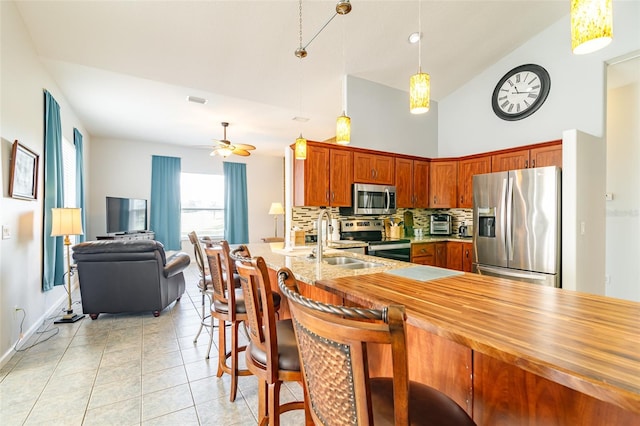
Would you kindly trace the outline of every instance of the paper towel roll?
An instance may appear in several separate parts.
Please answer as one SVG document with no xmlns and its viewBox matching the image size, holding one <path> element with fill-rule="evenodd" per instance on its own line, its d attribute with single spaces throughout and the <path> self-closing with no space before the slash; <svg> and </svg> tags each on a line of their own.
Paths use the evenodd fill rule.
<svg viewBox="0 0 640 426">
<path fill-rule="evenodd" d="M 340 240 L 340 233 L 339 220 L 337 219 L 332 219 L 331 222 L 332 229 L 332 233 L 331 237 L 333 241 Z"/>
</svg>

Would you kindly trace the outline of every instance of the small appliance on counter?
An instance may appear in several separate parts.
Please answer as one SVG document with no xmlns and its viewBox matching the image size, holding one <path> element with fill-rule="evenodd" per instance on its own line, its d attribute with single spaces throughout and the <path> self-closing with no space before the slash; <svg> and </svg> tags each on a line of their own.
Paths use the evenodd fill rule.
<svg viewBox="0 0 640 426">
<path fill-rule="evenodd" d="M 452 222 L 450 214 L 432 214 L 430 217 L 430 235 L 452 235 Z"/>
<path fill-rule="evenodd" d="M 473 225 L 465 225 L 465 222 L 462 222 L 458 229 L 458 233 L 459 237 L 466 238 L 471 238 L 473 235 Z"/>
</svg>

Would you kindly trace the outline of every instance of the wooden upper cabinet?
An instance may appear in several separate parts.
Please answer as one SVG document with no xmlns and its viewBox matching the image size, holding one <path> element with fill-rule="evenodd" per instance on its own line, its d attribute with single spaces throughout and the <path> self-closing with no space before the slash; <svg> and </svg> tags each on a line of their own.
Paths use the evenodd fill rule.
<svg viewBox="0 0 640 426">
<path fill-rule="evenodd" d="M 394 176 L 395 160 L 393 156 L 381 155 L 358 152 L 354 152 L 353 156 L 354 166 L 354 182 L 361 183 L 369 183 L 389 185 L 394 185 Z"/>
<path fill-rule="evenodd" d="M 556 141 L 551 143 L 546 143 L 538 147 L 528 147 L 528 148 L 497 153 L 492 155 L 492 172 L 496 172 L 536 167 L 555 166 L 562 167 L 562 145 L 560 141 Z"/>
<path fill-rule="evenodd" d="M 427 208 L 429 205 L 429 189 L 430 167 L 430 162 L 418 160 L 414 160 L 414 165 L 413 182 L 414 186 L 413 190 L 414 196 L 414 203 L 413 207 L 418 208 Z"/>
<path fill-rule="evenodd" d="M 344 207 L 351 206 L 352 202 L 351 197 L 351 189 L 353 181 L 353 152 L 345 150 L 331 149 L 330 152 L 329 177 L 330 205 L 336 207 Z"/>
<path fill-rule="evenodd" d="M 538 167 L 555 166 L 562 167 L 562 144 L 535 148 L 530 149 L 530 161 L 531 167 Z"/>
<path fill-rule="evenodd" d="M 396 206 L 399 208 L 409 208 L 413 207 L 413 160 L 404 158 L 395 158 L 395 175 L 396 197 Z"/>
<path fill-rule="evenodd" d="M 455 208 L 457 205 L 457 171 L 458 161 L 431 161 L 430 166 L 429 191 L 429 207 L 434 208 Z"/>
<path fill-rule="evenodd" d="M 351 206 L 351 186 L 353 182 L 353 153 L 348 150 L 330 148 L 307 143 L 307 160 L 294 160 L 294 206 Z"/>
<path fill-rule="evenodd" d="M 473 189 L 472 185 L 473 181 L 473 176 L 477 174 L 491 173 L 491 156 L 489 155 L 470 159 L 462 160 L 458 161 L 458 208 L 473 208 Z"/>
<path fill-rule="evenodd" d="M 325 206 L 329 205 L 329 179 L 330 149 L 326 147 L 321 147 L 309 144 L 307 144 L 307 158 L 304 160 L 294 160 L 294 206 Z"/>
<path fill-rule="evenodd" d="M 396 203 L 398 208 L 424 208 L 428 207 L 428 203 L 429 161 L 424 161 L 397 157 L 395 160 L 395 175 L 396 197 Z"/>
<path fill-rule="evenodd" d="M 497 172 L 528 168 L 529 166 L 529 149 L 525 150 L 511 151 L 492 155 L 491 172 Z"/>
</svg>

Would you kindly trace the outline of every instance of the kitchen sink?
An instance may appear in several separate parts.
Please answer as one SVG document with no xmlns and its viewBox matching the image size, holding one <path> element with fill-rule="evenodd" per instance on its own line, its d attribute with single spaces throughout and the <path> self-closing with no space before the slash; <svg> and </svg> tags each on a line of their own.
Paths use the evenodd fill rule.
<svg viewBox="0 0 640 426">
<path fill-rule="evenodd" d="M 335 257 L 325 257 L 324 260 L 328 264 L 350 269 L 360 269 L 371 268 L 376 267 L 385 266 L 381 263 L 372 262 L 351 257 L 343 256 L 337 256 Z"/>
</svg>

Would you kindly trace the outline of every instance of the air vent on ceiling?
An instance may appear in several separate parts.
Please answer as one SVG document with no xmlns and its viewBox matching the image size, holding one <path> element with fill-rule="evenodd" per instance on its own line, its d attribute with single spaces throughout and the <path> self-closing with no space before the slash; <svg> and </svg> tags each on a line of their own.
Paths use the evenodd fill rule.
<svg viewBox="0 0 640 426">
<path fill-rule="evenodd" d="M 187 99 L 190 102 L 202 104 L 206 104 L 208 102 L 207 99 L 202 98 L 194 96 L 188 96 Z"/>
</svg>

